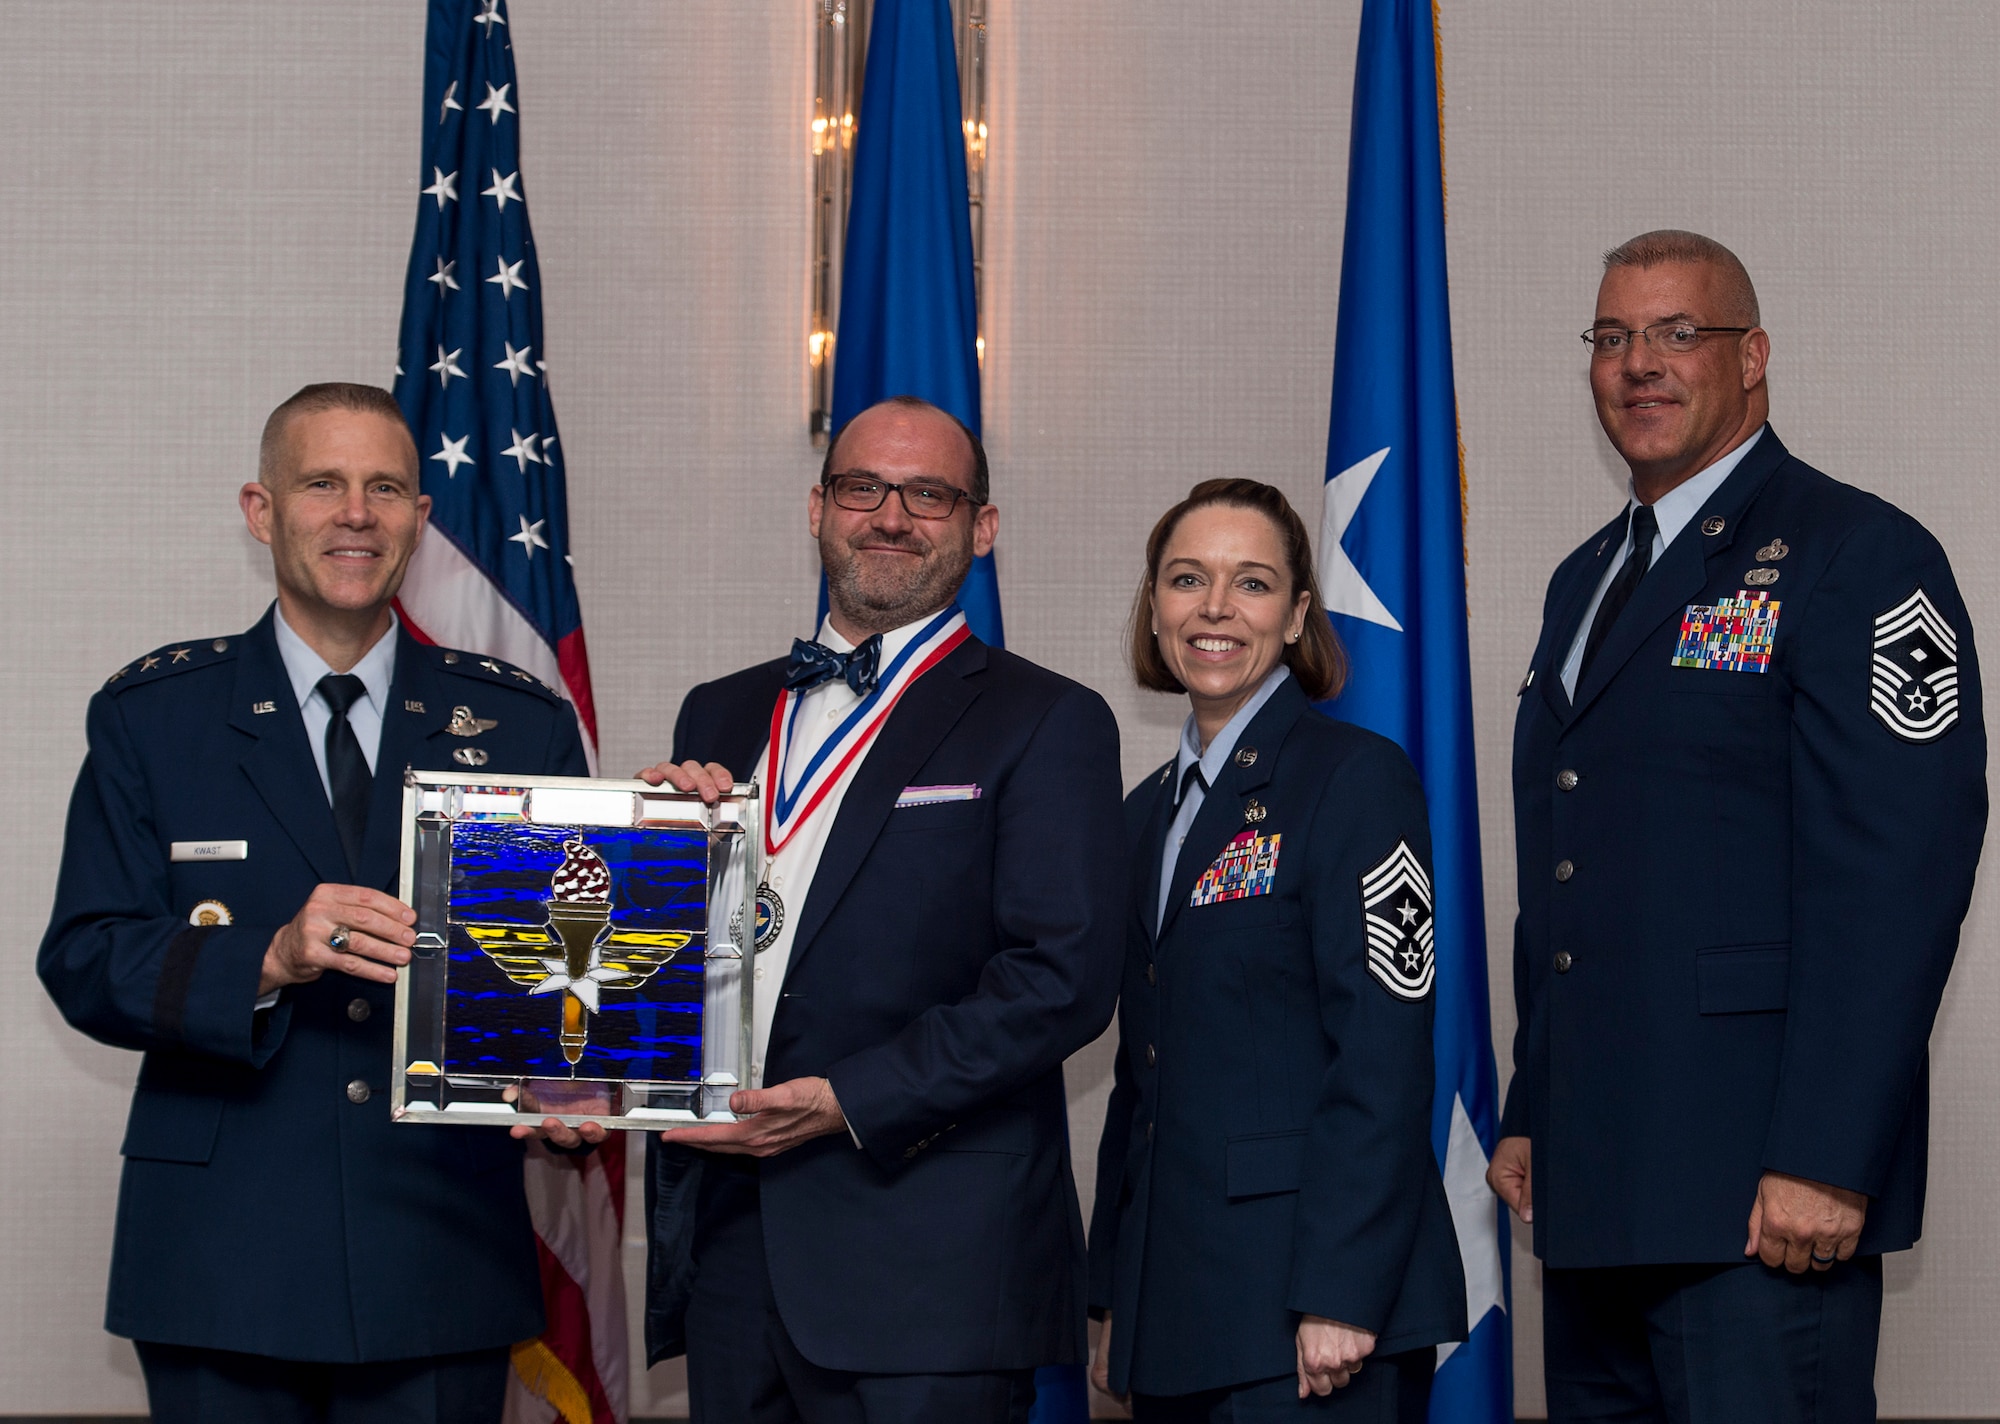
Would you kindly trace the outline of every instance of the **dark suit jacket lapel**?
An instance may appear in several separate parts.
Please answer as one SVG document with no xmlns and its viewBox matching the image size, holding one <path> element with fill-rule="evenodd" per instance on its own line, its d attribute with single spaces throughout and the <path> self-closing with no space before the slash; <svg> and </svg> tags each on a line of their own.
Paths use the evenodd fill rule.
<svg viewBox="0 0 2000 1424">
<path fill-rule="evenodd" d="M 899 795 L 978 695 L 977 686 L 968 680 L 986 667 L 987 646 L 971 637 L 938 665 L 910 685 L 892 712 L 843 797 L 820 858 L 793 943 L 787 974 L 792 974 L 881 833 Z"/>
<path fill-rule="evenodd" d="M 1572 716 L 1581 715 L 1643 643 L 1667 618 L 1677 616 L 1699 596 L 1708 582 L 1707 562 L 1723 555 L 1735 541 L 1744 514 L 1776 467 L 1789 455 L 1774 432 L 1769 430 L 1669 545 L 1659 564 L 1647 572 L 1621 615 L 1609 631 L 1586 675 L 1580 678 Z M 1706 534 L 1703 526 L 1717 517 L 1723 521 L 1718 534 Z"/>
<path fill-rule="evenodd" d="M 412 767 L 429 770 L 450 769 L 450 750 L 429 744 L 450 724 L 451 708 L 446 705 L 447 694 L 416 640 L 399 627 L 394 667 L 377 751 L 366 838 L 357 882 L 370 888 L 392 888 L 399 874 L 404 771 Z M 411 711 L 411 703 L 422 707 L 422 712 Z"/>
<path fill-rule="evenodd" d="M 1534 670 L 1543 698 L 1560 720 L 1567 721 L 1572 712 L 1572 702 L 1560 676 L 1591 597 L 1602 578 L 1608 561 L 1616 556 L 1623 542 L 1629 514 L 1623 512 L 1598 532 L 1595 552 L 1573 574 L 1569 585 L 1561 594 L 1550 623 L 1550 637 L 1543 649 L 1542 660 Z"/>
<path fill-rule="evenodd" d="M 230 710 L 230 724 L 252 740 L 239 765 L 252 785 L 323 882 L 347 883 L 351 877 L 326 792 L 307 739 L 296 697 L 277 648 L 274 629 L 275 607 L 243 637 Z M 254 710 L 266 704 L 273 709 L 267 713 Z"/>
<path fill-rule="evenodd" d="M 1209 788 L 1177 858 L 1158 938 L 1164 940 L 1186 907 L 1196 881 L 1239 830 L 1247 828 L 1243 818 L 1245 798 L 1270 782 L 1285 735 L 1310 706 L 1296 680 L 1288 678 L 1245 728 L 1213 787 Z M 1240 765 L 1239 753 L 1254 747 L 1258 754 L 1250 766 Z"/>
</svg>

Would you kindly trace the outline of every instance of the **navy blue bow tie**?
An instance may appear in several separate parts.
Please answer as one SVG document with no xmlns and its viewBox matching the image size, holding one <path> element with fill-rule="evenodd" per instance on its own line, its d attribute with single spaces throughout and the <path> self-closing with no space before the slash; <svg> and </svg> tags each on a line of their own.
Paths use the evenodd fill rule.
<svg viewBox="0 0 2000 1424">
<path fill-rule="evenodd" d="M 804 691 L 837 678 L 843 678 L 857 696 L 865 696 L 877 686 L 882 637 L 876 633 L 849 653 L 840 653 L 815 641 L 794 639 L 784 684 L 788 689 Z"/>
</svg>

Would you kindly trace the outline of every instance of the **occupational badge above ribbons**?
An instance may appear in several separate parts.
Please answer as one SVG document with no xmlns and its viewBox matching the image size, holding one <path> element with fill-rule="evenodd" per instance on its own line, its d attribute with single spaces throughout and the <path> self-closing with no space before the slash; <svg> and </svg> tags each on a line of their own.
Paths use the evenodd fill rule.
<svg viewBox="0 0 2000 1424">
<path fill-rule="evenodd" d="M 506 1124 L 551 1118 L 639 1130 L 679 1122 L 731 1120 L 729 1096 L 747 1080 L 754 977 L 744 971 L 762 862 L 758 787 L 740 784 L 710 807 L 695 796 L 641 782 L 549 777 L 488 777 L 412 771 L 405 773 L 401 897 L 416 910 L 417 944 L 398 978 L 390 1111 L 395 1121 Z"/>
</svg>

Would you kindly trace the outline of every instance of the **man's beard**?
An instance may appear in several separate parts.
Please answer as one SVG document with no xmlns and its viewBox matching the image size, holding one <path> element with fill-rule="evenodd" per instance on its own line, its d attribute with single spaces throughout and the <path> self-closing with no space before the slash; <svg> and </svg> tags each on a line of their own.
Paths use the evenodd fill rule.
<svg viewBox="0 0 2000 1424">
<path fill-rule="evenodd" d="M 822 539 L 821 550 L 830 603 L 846 621 L 870 633 L 893 630 L 950 604 L 972 564 L 970 539 L 955 547 L 933 548 L 915 540 L 896 545 L 920 556 L 899 572 L 842 543 Z M 878 535 L 869 536 L 876 545 L 888 542 Z"/>
</svg>

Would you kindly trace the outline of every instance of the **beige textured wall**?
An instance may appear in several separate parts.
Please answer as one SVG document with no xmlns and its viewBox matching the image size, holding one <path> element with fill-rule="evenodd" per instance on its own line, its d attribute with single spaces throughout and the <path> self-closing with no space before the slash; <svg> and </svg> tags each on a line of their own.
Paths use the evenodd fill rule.
<svg viewBox="0 0 2000 1424">
<path fill-rule="evenodd" d="M 87 695 L 112 668 L 164 639 L 240 629 L 263 603 L 268 576 L 231 506 L 264 411 L 304 379 L 387 378 L 416 189 L 422 7 L 404 0 L 282 7 L 255 0 L 5 0 L 0 75 L 0 483 L 10 556 L 1 562 L 0 722 L 17 833 L 0 851 L 0 888 L 17 919 L 15 993 L 0 999 L 0 1080 L 13 1088 L 17 1145 L 0 1172 L 0 1411 L 97 1413 L 139 1407 L 131 1353 L 98 1329 L 130 1058 L 70 1034 L 29 977 Z M 1981 628 L 2000 615 L 1990 457 L 2000 435 L 1985 359 L 2000 313 L 1989 253 L 2000 214 L 2000 10 L 1981 0 L 1689 3 L 1444 0 L 1453 298 L 1471 498 L 1471 605 L 1491 942 L 1504 948 L 1513 881 L 1505 764 L 1514 699 L 1548 569 L 1618 502 L 1617 467 L 1590 420 L 1574 336 L 1589 317 L 1596 252 L 1644 227 L 1689 224 L 1734 244 L 1758 277 L 1773 338 L 1775 423 L 1805 456 L 1908 507 L 1944 537 Z M 1196 478 L 1240 469 L 1282 482 L 1311 517 L 1318 508 L 1333 335 L 1356 1 L 992 0 L 994 169 L 989 210 L 987 423 L 1003 517 L 1001 580 L 1012 647 L 1101 689 L 1121 716 L 1129 780 L 1167 754 L 1178 711 L 1126 688 L 1115 663 L 1135 552 L 1151 516 Z M 769 653 L 809 623 L 812 564 L 798 509 L 814 462 L 802 436 L 808 32 L 805 1 L 514 0 L 526 157 L 608 768 L 623 769 L 663 750 L 673 706 L 691 682 Z M 1982 885 L 1936 1038 L 1931 1210 L 1924 1245 L 1892 1262 L 1880 1377 L 1884 1414 L 2000 1414 L 2000 1254 L 1990 1229 L 2000 1025 L 1994 889 Z M 1086 1194 L 1109 1058 L 1102 1044 L 1071 1065 L 1079 1170 Z M 1516 1251 L 1522 1410 L 1541 1408 L 1534 1266 Z M 665 1369 L 636 1391 L 641 1409 L 672 1410 L 679 1376 Z"/>
</svg>

